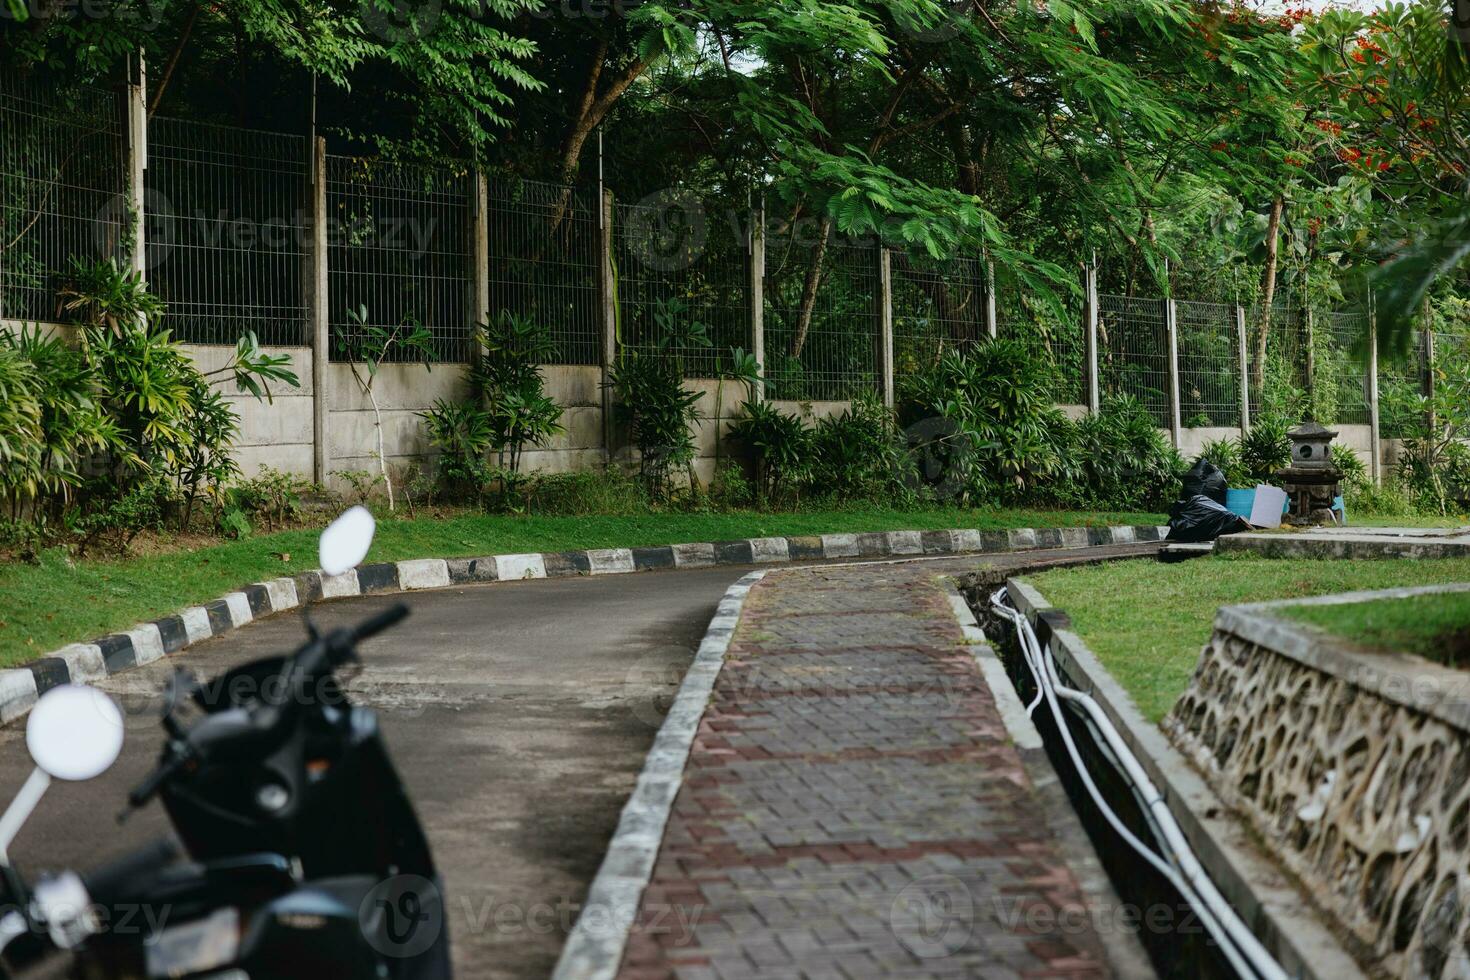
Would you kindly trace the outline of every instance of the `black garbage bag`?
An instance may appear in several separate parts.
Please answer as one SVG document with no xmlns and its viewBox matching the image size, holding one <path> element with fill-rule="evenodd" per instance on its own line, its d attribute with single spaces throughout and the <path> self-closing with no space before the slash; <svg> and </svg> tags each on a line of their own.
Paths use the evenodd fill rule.
<svg viewBox="0 0 1470 980">
<path fill-rule="evenodd" d="M 1205 495 L 1198 494 L 1187 499 L 1176 502 L 1171 508 L 1166 540 L 1182 543 L 1195 543 L 1212 541 L 1222 535 L 1253 530 L 1246 520 Z"/>
<path fill-rule="evenodd" d="M 1199 495 L 1205 496 L 1222 506 L 1226 503 L 1228 483 L 1224 473 L 1207 459 L 1202 458 L 1183 476 L 1181 502 L 1186 502 Z"/>
</svg>

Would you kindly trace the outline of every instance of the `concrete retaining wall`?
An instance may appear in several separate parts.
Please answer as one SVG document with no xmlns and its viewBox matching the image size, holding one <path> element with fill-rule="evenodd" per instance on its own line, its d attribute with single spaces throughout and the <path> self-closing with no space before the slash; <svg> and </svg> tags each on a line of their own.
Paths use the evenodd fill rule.
<svg viewBox="0 0 1470 980">
<path fill-rule="evenodd" d="M 266 467 L 311 478 L 314 466 L 314 392 L 311 347 L 265 347 L 268 353 L 288 355 L 302 386 L 272 385 L 272 402 L 261 402 L 226 385 L 226 395 L 242 418 L 236 458 L 247 477 Z M 430 463 L 432 454 L 418 413 L 429 409 L 436 399 L 456 400 L 466 396 L 463 364 L 439 364 L 430 371 L 419 365 L 391 364 L 382 367 L 373 388 L 383 415 L 384 441 L 388 464 L 396 473 Z M 522 465 L 528 471 L 554 474 L 602 468 L 606 459 L 600 368 L 593 366 L 551 365 L 542 368 L 547 392 L 565 409 L 562 421 L 565 431 L 543 448 L 526 450 Z M 353 379 L 349 364 L 334 363 L 328 367 L 328 485 L 343 490 L 346 482 L 334 474 L 352 470 L 377 470 L 372 406 Z M 687 384 L 700 392 L 695 474 L 707 484 L 715 473 L 715 380 L 690 379 Z M 851 404 L 844 401 L 772 401 L 777 408 L 812 421 L 838 414 Z M 1191 458 L 1210 440 L 1240 437 L 1236 427 L 1182 428 L 1179 451 Z M 729 455 L 728 427 L 740 413 L 745 391 L 738 383 L 725 382 L 719 415 L 723 453 Z M 186 345 L 186 350 L 204 372 L 224 365 L 234 348 L 219 345 Z M 1370 431 L 1367 425 L 1341 425 L 1339 439 L 1370 463 Z M 1382 440 L 1383 472 L 1391 472 L 1400 450 L 1399 440 Z M 614 458 L 633 460 L 621 436 L 615 436 Z M 1061 408 L 1073 419 L 1085 414 L 1084 406 L 1066 405 Z M 46 323 L 45 328 L 71 336 L 74 328 Z M 23 324 L 0 319 L 0 329 L 17 331 Z"/>
</svg>

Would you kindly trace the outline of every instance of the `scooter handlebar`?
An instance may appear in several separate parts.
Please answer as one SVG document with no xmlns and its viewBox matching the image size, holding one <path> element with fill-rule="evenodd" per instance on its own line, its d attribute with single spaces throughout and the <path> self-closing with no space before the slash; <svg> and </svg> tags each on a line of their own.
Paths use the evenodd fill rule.
<svg viewBox="0 0 1470 980">
<path fill-rule="evenodd" d="M 355 645 L 391 627 L 406 618 L 410 611 L 407 605 L 400 602 L 354 626 L 351 630 L 351 644 Z"/>
<path fill-rule="evenodd" d="M 115 905 L 137 894 L 136 879 L 173 861 L 180 853 L 179 847 L 173 840 L 164 838 L 154 841 L 140 849 L 117 859 L 82 876 L 88 895 L 94 903 L 105 907 Z"/>
</svg>

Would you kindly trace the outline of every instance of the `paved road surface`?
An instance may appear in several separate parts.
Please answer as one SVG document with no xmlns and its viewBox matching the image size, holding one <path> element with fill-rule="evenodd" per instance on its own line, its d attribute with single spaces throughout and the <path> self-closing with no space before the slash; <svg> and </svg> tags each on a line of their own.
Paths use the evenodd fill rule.
<svg viewBox="0 0 1470 980">
<path fill-rule="evenodd" d="M 380 709 L 388 743 L 425 824 L 446 880 L 457 977 L 544 977 L 550 972 L 574 913 L 597 867 L 659 723 L 724 589 L 746 570 L 723 566 L 715 569 L 473 586 L 407 596 L 415 615 L 396 630 L 370 641 L 361 651 L 367 666 L 352 685 L 358 700 Z M 245 627 L 107 683 L 130 707 L 130 726 L 123 755 L 112 771 L 90 784 L 55 785 L 11 851 L 25 869 L 91 867 L 167 831 L 162 810 L 156 803 L 118 830 L 112 820 L 130 787 L 151 767 L 162 739 L 155 720 L 129 692 L 155 691 L 176 664 L 206 678 L 236 663 L 297 645 L 302 634 L 298 615 L 286 614 Z M 0 792 L 7 801 L 30 769 L 21 727 L 0 730 Z M 316 616 L 323 628 L 354 621 L 397 601 L 396 595 L 339 601 L 320 606 Z"/>
</svg>

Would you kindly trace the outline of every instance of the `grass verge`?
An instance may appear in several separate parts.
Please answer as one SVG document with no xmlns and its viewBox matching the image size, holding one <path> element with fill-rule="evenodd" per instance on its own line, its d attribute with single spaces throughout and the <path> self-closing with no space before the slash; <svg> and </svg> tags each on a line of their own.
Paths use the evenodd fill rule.
<svg viewBox="0 0 1470 980">
<path fill-rule="evenodd" d="M 216 597 L 245 584 L 315 568 L 317 530 L 303 529 L 256 536 L 242 540 L 113 561 L 74 561 L 58 550 L 46 554 L 38 564 L 0 565 L 0 666 L 13 666 L 71 642 L 85 641 Z M 527 517 L 468 514 L 445 519 L 382 520 L 368 561 L 640 546 L 758 537 L 909 529 L 1042 527 L 1163 523 L 1157 514 L 955 508 L 912 510 L 865 508 L 785 513 L 645 514 L 626 516 Z"/>
<path fill-rule="evenodd" d="M 1216 611 L 1222 605 L 1339 593 L 1348 591 L 1470 581 L 1470 564 L 1462 559 L 1354 561 L 1320 560 L 1281 560 L 1235 554 L 1214 556 L 1168 565 L 1152 561 L 1124 561 L 1089 567 L 1056 569 L 1028 578 L 1044 596 L 1071 617 L 1075 628 L 1150 721 L 1159 722 L 1189 683 L 1201 650 L 1210 635 Z"/>
<path fill-rule="evenodd" d="M 1358 645 L 1396 652 L 1412 653 L 1456 667 L 1464 667 L 1470 660 L 1470 591 L 1378 600 L 1344 605 L 1288 607 L 1279 610 L 1280 614 L 1305 623 Z"/>
</svg>

